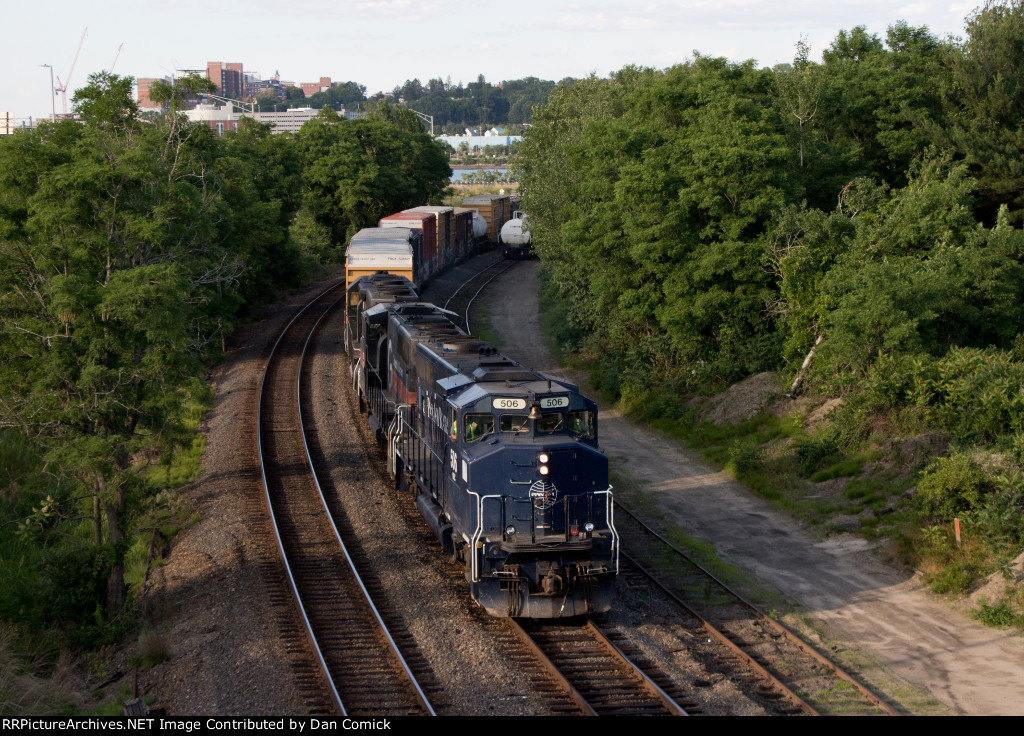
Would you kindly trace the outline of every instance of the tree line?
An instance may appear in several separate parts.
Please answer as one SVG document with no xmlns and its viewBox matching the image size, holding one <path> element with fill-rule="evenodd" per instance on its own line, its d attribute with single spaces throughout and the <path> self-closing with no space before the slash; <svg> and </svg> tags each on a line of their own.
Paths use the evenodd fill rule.
<svg viewBox="0 0 1024 736">
<path fill-rule="evenodd" d="M 805 391 L 843 397 L 860 422 L 847 442 L 864 441 L 877 417 L 905 431 L 939 431 L 963 448 L 980 445 L 1024 459 L 1024 112 L 1024 2 L 987 2 L 968 17 L 965 39 L 938 39 L 928 29 L 897 22 L 881 38 L 862 27 L 840 32 L 817 64 L 802 40 L 792 63 L 771 68 L 701 56 L 664 70 L 627 67 L 605 79 L 593 77 L 555 88 L 545 106 L 537 108 L 517 157 L 521 190 L 538 252 L 571 316 L 565 338 L 596 359 L 595 380 L 625 402 L 657 403 L 678 417 L 681 395 L 712 392 L 760 371 L 780 371 Z M 953 484 L 944 491 L 956 497 L 943 513 L 978 513 L 985 501 Z M 1024 493 L 1019 485 L 1000 502 L 1024 510 Z M 1010 526 L 1016 545 L 1024 541 L 1019 512 Z"/>
<path fill-rule="evenodd" d="M 0 139 L 0 365 L 0 618 L 62 633 L 63 641 L 94 646 L 116 636 L 130 619 L 131 587 L 142 583 L 132 566 L 146 565 L 181 521 L 166 521 L 176 497 L 160 490 L 153 471 L 167 465 L 193 441 L 197 419 L 211 398 L 203 380 L 204 366 L 222 352 L 225 336 L 258 305 L 301 281 L 315 265 L 341 258 L 349 235 L 397 209 L 437 201 L 449 181 L 448 153 L 428 136 L 410 111 L 379 104 L 363 119 L 346 121 L 327 108 L 296 135 L 271 135 L 270 127 L 243 119 L 237 131 L 219 137 L 204 125 L 189 123 L 178 110 L 185 98 L 210 89 L 209 81 L 193 76 L 153 88 L 153 97 L 168 102 L 170 112 L 154 122 L 143 121 L 131 96 L 132 79 L 101 72 L 73 96 L 80 121 L 64 120 Z"/>
<path fill-rule="evenodd" d="M 504 81 L 496 85 L 486 81 L 483 75 L 478 75 L 476 81 L 464 84 L 432 77 L 425 85 L 415 78 L 395 87 L 389 95 L 378 94 L 367 97 L 365 86 L 351 81 L 341 83 L 307 98 L 299 87 L 287 89 L 288 98 L 284 102 L 265 96 L 255 99 L 260 110 L 270 111 L 280 107 L 305 107 L 361 110 L 374 107 L 382 101 L 404 106 L 434 118 L 435 132 L 447 134 L 462 134 L 466 128 L 499 125 L 521 126 L 531 121 L 533 108 L 546 102 L 556 83 L 532 77 Z M 570 84 L 573 80 L 567 77 L 560 84 Z"/>
</svg>

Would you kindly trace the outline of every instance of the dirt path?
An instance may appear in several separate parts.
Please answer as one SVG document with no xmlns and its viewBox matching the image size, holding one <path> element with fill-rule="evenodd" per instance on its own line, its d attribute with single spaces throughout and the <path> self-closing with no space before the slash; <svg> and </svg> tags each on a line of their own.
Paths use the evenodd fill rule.
<svg viewBox="0 0 1024 736">
<path fill-rule="evenodd" d="M 845 533 L 822 540 L 750 493 L 729 476 L 710 467 L 669 438 L 629 422 L 610 407 L 602 406 L 600 438 L 615 473 L 627 479 L 639 496 L 636 502 L 664 513 L 668 524 L 678 525 L 690 535 L 713 545 L 722 559 L 755 575 L 764 585 L 775 589 L 807 616 L 835 652 L 854 647 L 862 656 L 847 656 L 865 677 L 884 685 L 890 695 L 915 712 L 941 712 L 913 693 L 915 685 L 957 712 L 975 715 L 1024 715 L 1024 638 L 1003 631 L 981 627 L 926 592 L 917 580 L 887 569 L 870 551 L 866 541 Z M 523 262 L 495 282 L 485 304 L 494 332 L 501 336 L 501 351 L 533 368 L 560 374 L 541 337 L 537 309 L 536 262 Z M 899 679 L 911 684 L 904 690 Z"/>
</svg>

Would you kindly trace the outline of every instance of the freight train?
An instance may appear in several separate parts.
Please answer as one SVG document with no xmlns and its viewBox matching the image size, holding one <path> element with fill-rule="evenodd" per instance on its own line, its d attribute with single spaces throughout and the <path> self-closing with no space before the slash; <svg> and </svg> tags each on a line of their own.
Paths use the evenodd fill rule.
<svg viewBox="0 0 1024 736">
<path fill-rule="evenodd" d="M 409 270 L 396 263 L 395 272 L 362 273 L 357 262 L 347 290 L 344 340 L 360 408 L 386 454 L 387 469 L 398 490 L 413 493 L 419 510 L 448 556 L 464 563 L 472 597 L 493 616 L 552 618 L 607 611 L 612 603 L 619 553 L 607 459 L 598 447 L 598 414 L 596 405 L 569 382 L 525 368 L 454 325 L 452 313 L 420 300 L 414 279 L 422 272 L 422 259 Z M 358 253 L 368 261 L 374 237 L 367 234 L 356 242 Z M 387 238 L 375 239 L 383 262 L 390 246 Z"/>
</svg>

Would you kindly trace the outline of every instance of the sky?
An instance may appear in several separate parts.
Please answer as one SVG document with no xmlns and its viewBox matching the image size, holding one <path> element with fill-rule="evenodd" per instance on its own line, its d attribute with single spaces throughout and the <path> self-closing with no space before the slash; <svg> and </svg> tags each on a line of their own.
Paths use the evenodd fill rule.
<svg viewBox="0 0 1024 736">
<path fill-rule="evenodd" d="M 820 0 L 702 0 L 565 2 L 557 0 L 213 0 L 51 0 L 39 3 L 9 1 L 1 14 L 0 60 L 8 74 L 0 92 L 0 112 L 17 118 L 50 116 L 52 99 L 59 115 L 64 101 L 51 95 L 50 64 L 56 81 L 68 83 L 67 106 L 75 89 L 85 85 L 89 74 L 106 70 L 136 77 L 165 77 L 181 69 L 204 69 L 207 61 L 241 62 L 246 70 L 268 78 L 279 72 L 282 81 L 309 82 L 324 77 L 363 84 L 369 94 L 391 90 L 408 79 L 450 78 L 453 83 L 474 81 L 481 74 L 492 83 L 531 76 L 552 80 L 596 74 L 603 77 L 629 64 L 661 69 L 688 60 L 694 52 L 739 61 L 755 59 L 761 67 L 792 60 L 796 43 L 803 37 L 811 46 L 811 57 L 819 59 L 839 31 L 861 25 L 883 38 L 888 27 L 901 19 L 914 26 L 926 25 L 936 36 L 963 36 L 965 19 L 980 2 L 847 0 L 829 6 Z M 72 69 L 80 39 L 82 48 Z"/>
</svg>

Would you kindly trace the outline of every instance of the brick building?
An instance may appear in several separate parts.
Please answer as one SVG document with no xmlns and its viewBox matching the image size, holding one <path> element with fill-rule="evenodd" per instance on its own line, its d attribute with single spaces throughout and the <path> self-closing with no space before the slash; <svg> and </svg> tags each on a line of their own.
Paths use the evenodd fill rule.
<svg viewBox="0 0 1024 736">
<path fill-rule="evenodd" d="M 207 76 L 217 87 L 216 93 L 224 97 L 235 99 L 242 99 L 246 98 L 245 77 L 242 63 L 229 63 L 210 61 L 207 65 Z"/>
<path fill-rule="evenodd" d="M 331 88 L 333 85 L 330 77 L 321 77 L 319 82 L 300 83 L 300 87 L 303 91 L 306 98 L 308 98 L 317 93 Z"/>
<path fill-rule="evenodd" d="M 149 97 L 149 90 L 152 84 L 157 81 L 163 81 L 171 85 L 172 81 L 170 77 L 163 78 L 138 78 L 136 83 L 137 85 L 137 101 L 140 108 L 145 109 L 160 109 L 162 104 L 151 101 Z"/>
</svg>

